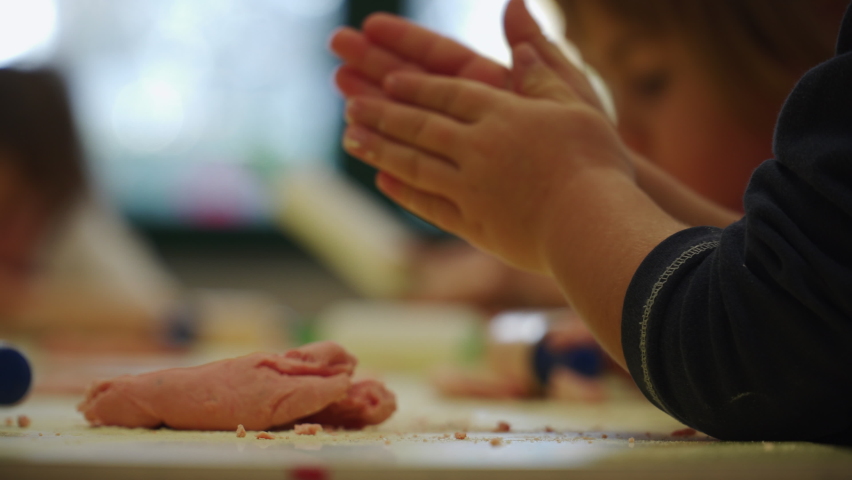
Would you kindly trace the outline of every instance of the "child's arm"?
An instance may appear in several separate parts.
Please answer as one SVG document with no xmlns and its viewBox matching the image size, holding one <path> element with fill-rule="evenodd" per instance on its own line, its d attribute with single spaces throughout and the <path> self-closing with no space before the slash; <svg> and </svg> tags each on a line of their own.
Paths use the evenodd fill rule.
<svg viewBox="0 0 852 480">
<path fill-rule="evenodd" d="M 659 167 L 640 155 L 633 153 L 632 158 L 638 186 L 644 191 L 665 211 L 678 220 L 688 225 L 695 226 L 713 226 L 723 228 L 739 220 L 743 215 L 739 212 L 730 210 L 702 196 L 683 184 Z"/>
<path fill-rule="evenodd" d="M 584 102 L 542 62 L 528 43 L 515 48 L 516 71 L 514 81 L 526 98 L 470 81 L 418 74 L 394 74 L 385 81 L 385 91 L 399 103 L 373 97 L 357 97 L 349 101 L 347 113 L 350 123 L 344 143 L 349 152 L 382 171 L 377 182 L 382 191 L 410 211 L 523 269 L 551 274 L 559 281 L 572 305 L 587 321 L 600 342 L 621 365 L 625 365 L 621 347 L 621 310 L 626 289 L 638 265 L 659 242 L 685 227 L 663 212 L 634 182 L 630 158 L 611 124 L 600 111 Z"/>
<path fill-rule="evenodd" d="M 598 111 L 584 103 L 539 60 L 527 44 L 515 47 L 516 82 L 527 99 L 470 81 L 417 74 L 395 74 L 385 82 L 386 91 L 400 103 L 378 98 L 354 98 L 349 105 L 350 126 L 345 140 L 348 150 L 383 171 L 378 180 L 383 190 L 405 207 L 524 268 L 553 274 L 603 346 L 625 366 L 651 402 L 683 422 L 720 439 L 849 441 L 852 435 L 848 401 L 852 380 L 852 305 L 850 301 L 852 226 L 852 141 L 847 134 L 852 126 L 851 51 L 807 74 L 784 107 L 776 135 L 777 160 L 766 162 L 755 173 L 746 196 L 746 218 L 723 230 L 707 227 L 687 228 L 670 218 L 634 184 L 631 163 L 613 128 Z M 846 43 L 852 51 L 852 20 L 849 16 Z"/>
<path fill-rule="evenodd" d="M 499 88 L 513 89 L 511 74 L 507 68 L 457 43 L 399 17 L 379 12 L 365 20 L 362 33 L 350 28 L 341 29 L 332 37 L 331 48 L 344 62 L 336 74 L 336 84 L 346 97 L 361 95 L 385 97 L 380 84 L 388 74 L 397 71 L 425 72 L 474 80 Z M 698 195 L 645 159 L 632 154 L 634 160 L 637 184 L 666 212 L 688 225 L 726 226 L 739 218 L 740 214 L 715 204 Z M 523 1 L 513 0 L 507 6 L 504 25 L 507 39 L 511 46 L 528 42 L 549 67 L 587 103 L 601 109 L 599 101 L 587 79 L 543 34 L 524 6 Z"/>
</svg>

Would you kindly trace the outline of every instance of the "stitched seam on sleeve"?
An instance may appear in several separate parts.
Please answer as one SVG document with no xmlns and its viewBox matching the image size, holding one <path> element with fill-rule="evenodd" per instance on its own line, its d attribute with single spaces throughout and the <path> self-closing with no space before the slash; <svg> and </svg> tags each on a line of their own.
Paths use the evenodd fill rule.
<svg viewBox="0 0 852 480">
<path fill-rule="evenodd" d="M 647 359 L 647 329 L 651 311 L 659 293 L 672 275 L 691 258 L 705 251 L 715 248 L 719 245 L 719 241 L 708 241 L 693 246 L 685 251 L 669 265 L 654 285 L 643 309 L 643 313 L 640 325 L 640 337 L 639 342 L 641 365 L 643 375 L 643 379 L 646 389 L 653 399 L 655 404 L 671 415 L 660 399 L 650 377 Z"/>
</svg>

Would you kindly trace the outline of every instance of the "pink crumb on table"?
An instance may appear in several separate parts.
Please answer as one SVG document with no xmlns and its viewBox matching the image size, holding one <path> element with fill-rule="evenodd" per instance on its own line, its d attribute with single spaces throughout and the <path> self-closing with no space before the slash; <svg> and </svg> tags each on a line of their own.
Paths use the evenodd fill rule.
<svg viewBox="0 0 852 480">
<path fill-rule="evenodd" d="M 243 425 L 239 424 L 236 430 L 236 435 L 238 438 L 242 438 L 246 436 L 246 431 Z"/>
<path fill-rule="evenodd" d="M 459 440 L 463 440 L 467 438 L 467 434 L 464 432 L 455 432 L 454 437 Z"/>
<path fill-rule="evenodd" d="M 509 423 L 503 421 L 499 421 L 497 425 L 495 432 L 508 432 L 512 429 Z"/>
<path fill-rule="evenodd" d="M 257 439 L 264 439 L 271 440 L 276 438 L 276 436 L 267 432 L 263 431 L 265 432 L 259 432 L 256 436 Z"/>
<path fill-rule="evenodd" d="M 18 427 L 22 428 L 26 428 L 30 426 L 31 422 L 30 418 L 28 416 L 24 415 L 20 415 L 17 417 L 17 421 Z"/>
<path fill-rule="evenodd" d="M 545 432 L 550 433 L 556 432 L 555 431 L 552 427 L 548 426 L 545 427 Z"/>
<path fill-rule="evenodd" d="M 298 424 L 294 426 L 294 430 L 297 435 L 315 435 L 318 433 L 323 431 L 323 427 L 319 424 L 313 424 L 307 423 L 305 424 Z"/>
<path fill-rule="evenodd" d="M 683 428 L 685 429 L 681 429 L 673 431 L 670 435 L 673 437 L 688 437 L 696 435 L 697 431 L 695 429 L 691 428 Z"/>
</svg>

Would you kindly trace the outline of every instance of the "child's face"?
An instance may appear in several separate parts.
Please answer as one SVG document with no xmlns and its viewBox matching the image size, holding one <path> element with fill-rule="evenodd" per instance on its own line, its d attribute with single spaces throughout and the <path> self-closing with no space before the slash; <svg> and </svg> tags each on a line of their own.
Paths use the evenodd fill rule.
<svg viewBox="0 0 852 480">
<path fill-rule="evenodd" d="M 38 250 L 41 245 L 49 223 L 50 215 L 36 191 L 29 187 L 6 153 L 0 151 L 0 313 L 19 302 L 35 270 L 35 263 Z"/>
<path fill-rule="evenodd" d="M 636 151 L 644 155 L 694 190 L 730 208 L 740 210 L 743 191 L 753 169 L 757 164 L 771 156 L 772 125 L 747 126 L 722 100 L 721 93 L 708 77 L 694 52 L 690 52 L 686 43 L 671 36 L 655 39 L 635 35 L 633 31 L 610 17 L 592 2 L 587 2 L 584 12 L 584 29 L 589 33 L 580 47 L 586 61 L 599 72 L 611 90 L 619 119 L 619 132 L 626 143 Z"/>
</svg>

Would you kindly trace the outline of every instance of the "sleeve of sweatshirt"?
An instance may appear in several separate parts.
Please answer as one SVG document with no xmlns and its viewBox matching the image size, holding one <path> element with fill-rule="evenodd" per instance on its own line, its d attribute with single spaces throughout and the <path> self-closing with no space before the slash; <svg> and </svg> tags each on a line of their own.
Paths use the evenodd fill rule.
<svg viewBox="0 0 852 480">
<path fill-rule="evenodd" d="M 852 209 L 852 9 L 845 17 L 836 57 L 806 74 L 785 103 L 776 128 L 773 160 L 766 161 L 754 173 L 744 199 L 745 218 L 724 230 L 699 226 L 675 234 L 656 247 L 636 271 L 625 297 L 622 324 L 622 342 L 629 369 L 641 391 L 658 407 L 684 423 L 717 438 L 729 440 L 798 440 L 849 443 L 852 438 Z"/>
</svg>

